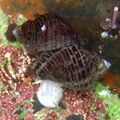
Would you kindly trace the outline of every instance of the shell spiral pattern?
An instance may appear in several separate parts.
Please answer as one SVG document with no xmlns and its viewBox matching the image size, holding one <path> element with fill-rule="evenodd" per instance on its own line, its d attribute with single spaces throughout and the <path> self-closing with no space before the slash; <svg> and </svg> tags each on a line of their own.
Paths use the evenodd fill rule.
<svg viewBox="0 0 120 120">
<path fill-rule="evenodd" d="M 53 52 L 46 53 L 40 58 L 33 62 L 30 69 L 33 71 L 36 71 L 36 76 L 40 76 L 40 79 L 48 79 L 56 81 L 61 83 L 65 86 L 64 87 L 77 90 L 88 89 L 99 79 L 102 74 L 107 69 L 100 58 L 95 54 L 89 52 L 81 47 L 80 47 L 76 45 L 73 46 L 65 47 L 60 50 L 53 53 Z"/>
<path fill-rule="evenodd" d="M 104 62 L 94 53 L 92 53 L 83 48 L 84 43 L 80 38 L 74 31 L 70 24 L 67 21 L 60 17 L 54 14 L 47 14 L 43 15 L 39 15 L 33 20 L 29 20 L 24 23 L 20 26 L 16 27 L 13 31 L 14 36 L 21 42 L 28 51 L 29 52 L 34 53 L 36 54 L 40 52 L 42 54 L 35 59 L 29 67 L 28 71 L 33 71 L 33 73 L 35 73 L 38 78 L 45 80 L 47 79 L 55 81 L 62 83 L 65 88 L 75 89 L 78 90 L 87 89 L 91 87 L 100 77 L 107 69 Z"/>
<path fill-rule="evenodd" d="M 24 44 L 25 48 L 29 51 L 33 53 L 44 51 L 53 50 L 68 46 L 72 45 L 73 44 L 83 44 L 78 37 L 77 33 L 75 33 L 72 27 L 67 20 L 64 19 L 54 14 L 47 14 L 43 15 L 37 15 L 35 19 L 33 20 L 28 20 L 20 26 L 16 27 L 13 31 L 13 33 L 16 38 L 17 39 Z"/>
</svg>

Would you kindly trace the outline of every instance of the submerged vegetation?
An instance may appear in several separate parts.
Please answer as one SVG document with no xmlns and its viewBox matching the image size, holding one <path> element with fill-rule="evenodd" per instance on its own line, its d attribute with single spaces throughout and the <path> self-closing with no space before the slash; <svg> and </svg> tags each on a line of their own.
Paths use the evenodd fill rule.
<svg viewBox="0 0 120 120">
<path fill-rule="evenodd" d="M 120 120 L 120 113 L 119 115 L 120 111 L 120 97 L 119 99 L 118 94 L 114 94 L 108 89 L 109 88 L 102 85 L 103 84 L 98 83 L 95 90 L 96 94 L 97 97 L 103 99 L 104 102 L 106 106 L 105 109 L 108 114 L 110 118 L 110 120 Z"/>
</svg>

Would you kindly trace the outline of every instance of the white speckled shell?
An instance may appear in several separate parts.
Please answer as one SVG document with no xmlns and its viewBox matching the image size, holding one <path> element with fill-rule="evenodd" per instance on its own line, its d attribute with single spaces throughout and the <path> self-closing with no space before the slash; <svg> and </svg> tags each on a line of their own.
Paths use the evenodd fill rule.
<svg viewBox="0 0 120 120">
<path fill-rule="evenodd" d="M 63 94 L 63 89 L 60 87 L 63 86 L 59 83 L 48 80 L 44 80 L 43 82 L 42 80 L 40 87 L 38 89 L 37 93 L 37 97 L 40 103 L 46 107 L 53 108 L 57 106 L 62 98 Z"/>
</svg>

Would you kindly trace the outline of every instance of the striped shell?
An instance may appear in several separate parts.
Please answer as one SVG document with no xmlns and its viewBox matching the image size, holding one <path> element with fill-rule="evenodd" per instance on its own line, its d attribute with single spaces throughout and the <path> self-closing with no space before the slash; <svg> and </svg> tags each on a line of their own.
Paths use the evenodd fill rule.
<svg viewBox="0 0 120 120">
<path fill-rule="evenodd" d="M 16 27 L 13 31 L 13 35 L 17 38 L 16 39 L 23 43 L 26 49 L 31 52 L 34 53 L 42 51 L 52 50 L 57 49 L 63 47 L 69 46 L 75 44 L 83 44 L 78 37 L 78 36 L 74 31 L 70 24 L 64 19 L 54 14 L 47 14 L 43 15 L 37 15 L 35 19 L 33 20 L 28 20 L 20 26 Z"/>
<path fill-rule="evenodd" d="M 54 81 L 54 80 L 61 83 L 67 88 L 79 90 L 86 89 L 90 88 L 100 77 L 107 69 L 105 66 L 104 62 L 95 54 L 93 53 L 91 53 L 82 48 L 77 46 L 78 45 L 73 45 L 75 46 L 71 46 L 63 48 L 62 49 L 55 52 L 48 52 L 43 54 L 41 58 L 39 58 L 34 62 L 31 64 L 30 69 L 35 72 L 36 72 L 36 76 L 37 76 L 41 77 L 38 79 L 49 79 Z"/>
</svg>

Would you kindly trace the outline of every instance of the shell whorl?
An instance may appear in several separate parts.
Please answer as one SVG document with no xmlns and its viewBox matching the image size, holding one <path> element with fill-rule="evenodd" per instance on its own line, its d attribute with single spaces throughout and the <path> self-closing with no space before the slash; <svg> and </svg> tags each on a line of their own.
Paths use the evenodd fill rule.
<svg viewBox="0 0 120 120">
<path fill-rule="evenodd" d="M 42 79 L 48 79 L 48 78 L 54 81 L 54 80 L 63 84 L 65 86 L 63 87 L 79 90 L 83 89 L 87 89 L 89 88 L 99 79 L 101 74 L 106 70 L 104 69 L 103 71 L 100 69 L 100 65 L 103 64 L 103 68 L 105 67 L 103 63 L 99 57 L 95 54 L 89 52 L 84 49 L 83 48 L 76 45 L 72 46 L 66 47 L 58 51 L 53 53 L 54 52 L 48 52 L 50 53 L 43 54 L 43 56 L 37 60 L 31 65 L 31 69 L 36 72 L 36 76 L 38 76 Z M 101 70 L 102 72 L 100 72 Z"/>
<path fill-rule="evenodd" d="M 19 26 L 12 31 L 14 31 L 14 35 L 18 40 L 24 44 L 24 45 L 28 50 L 29 51 L 34 53 L 44 51 L 52 50 L 57 49 L 68 46 L 75 44 L 84 44 L 80 40 L 77 34 L 78 33 L 75 33 L 72 27 L 67 20 L 64 19 L 54 14 L 46 14 L 44 15 L 39 15 L 33 20 L 28 20 L 20 26 Z"/>
</svg>

